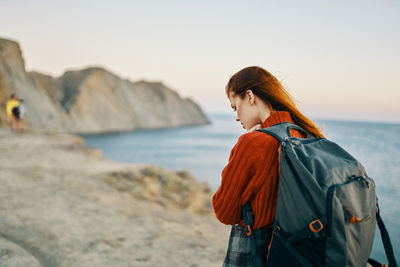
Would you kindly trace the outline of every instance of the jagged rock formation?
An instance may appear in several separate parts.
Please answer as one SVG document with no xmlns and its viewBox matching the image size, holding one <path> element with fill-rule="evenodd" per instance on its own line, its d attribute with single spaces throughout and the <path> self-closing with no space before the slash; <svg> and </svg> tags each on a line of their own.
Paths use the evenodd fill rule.
<svg viewBox="0 0 400 267">
<path fill-rule="evenodd" d="M 26 72 L 21 50 L 18 43 L 5 39 L 0 39 L 0 125 L 6 124 L 7 120 L 5 112 L 5 105 L 11 93 L 15 93 L 25 100 L 26 114 L 26 122 L 34 128 L 65 132 L 86 133 L 94 133 L 135 129 L 152 128 L 177 127 L 187 125 L 207 124 L 208 120 L 199 106 L 190 99 L 182 99 L 177 93 L 158 82 L 149 82 L 143 81 L 133 82 L 123 79 L 103 68 L 97 67 L 92 67 L 81 70 L 66 71 L 61 77 L 56 78 L 35 72 Z"/>
</svg>

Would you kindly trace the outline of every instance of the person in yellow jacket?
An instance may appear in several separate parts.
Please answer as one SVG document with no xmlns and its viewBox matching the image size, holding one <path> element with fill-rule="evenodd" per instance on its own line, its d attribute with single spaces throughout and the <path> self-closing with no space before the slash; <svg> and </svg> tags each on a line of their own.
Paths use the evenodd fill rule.
<svg viewBox="0 0 400 267">
<path fill-rule="evenodd" d="M 19 113 L 18 109 L 19 103 L 17 96 L 14 94 L 13 93 L 10 97 L 10 100 L 7 102 L 6 107 L 6 111 L 9 118 L 9 124 L 11 129 L 15 128 L 14 127 L 14 123 L 17 124 L 18 122 L 18 118 L 17 116 Z"/>
</svg>

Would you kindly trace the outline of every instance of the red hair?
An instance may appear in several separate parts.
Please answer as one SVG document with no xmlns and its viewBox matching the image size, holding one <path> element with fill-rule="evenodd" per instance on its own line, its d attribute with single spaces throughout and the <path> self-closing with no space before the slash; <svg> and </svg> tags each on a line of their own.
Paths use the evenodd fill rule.
<svg viewBox="0 0 400 267">
<path fill-rule="evenodd" d="M 245 96 L 247 90 L 250 90 L 263 101 L 274 110 L 279 111 L 287 111 L 290 113 L 294 123 L 298 125 L 308 132 L 316 137 L 324 138 L 324 137 L 319 128 L 308 118 L 299 111 L 292 98 L 277 79 L 277 78 L 261 67 L 254 66 L 250 67 L 247 67 L 234 74 L 230 79 L 226 87 L 226 92 L 228 96 L 231 91 L 234 95 L 238 95 L 243 99 Z"/>
</svg>

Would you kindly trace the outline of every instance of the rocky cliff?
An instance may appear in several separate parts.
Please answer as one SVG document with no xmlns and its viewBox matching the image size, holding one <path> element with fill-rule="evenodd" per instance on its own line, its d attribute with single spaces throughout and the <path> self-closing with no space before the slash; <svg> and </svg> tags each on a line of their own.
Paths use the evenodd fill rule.
<svg viewBox="0 0 400 267">
<path fill-rule="evenodd" d="M 64 132 L 87 133 L 94 133 L 135 129 L 175 127 L 190 125 L 208 124 L 206 116 L 198 105 L 190 99 L 183 99 L 178 94 L 161 83 L 141 81 L 133 82 L 123 79 L 103 68 L 97 67 L 92 67 L 80 70 L 73 70 L 65 72 L 61 77 L 53 77 L 35 72 L 26 72 L 21 49 L 17 42 L 5 39 L 0 39 L 0 125 L 7 124 L 5 106 L 10 94 L 14 93 L 25 100 L 26 118 L 27 125 L 36 128 Z"/>
</svg>

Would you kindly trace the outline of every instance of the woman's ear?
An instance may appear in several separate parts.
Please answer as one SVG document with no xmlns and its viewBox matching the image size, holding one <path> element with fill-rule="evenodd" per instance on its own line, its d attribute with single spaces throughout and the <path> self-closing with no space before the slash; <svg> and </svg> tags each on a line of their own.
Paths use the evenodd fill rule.
<svg viewBox="0 0 400 267">
<path fill-rule="evenodd" d="M 255 96 L 253 92 L 251 91 L 253 90 L 247 90 L 246 93 L 245 98 L 247 98 L 247 99 L 251 105 L 252 104 L 253 104 L 255 100 Z"/>
</svg>

